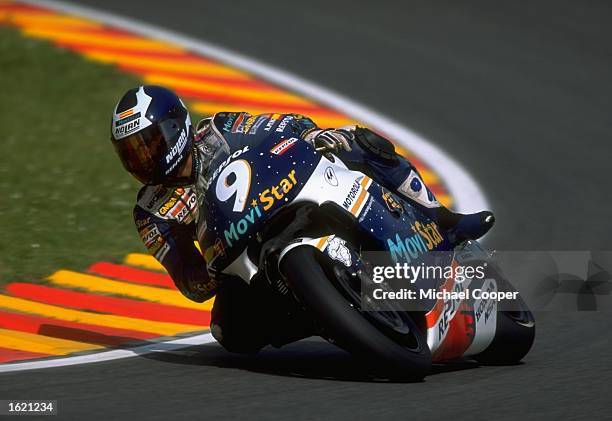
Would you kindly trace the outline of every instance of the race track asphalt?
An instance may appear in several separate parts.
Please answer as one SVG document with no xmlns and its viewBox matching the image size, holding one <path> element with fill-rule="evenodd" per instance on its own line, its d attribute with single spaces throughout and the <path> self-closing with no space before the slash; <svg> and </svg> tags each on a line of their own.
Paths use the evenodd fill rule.
<svg viewBox="0 0 612 421">
<path fill-rule="evenodd" d="M 224 3 L 208 1 L 137 2 L 81 0 L 82 4 L 98 7 L 204 39 L 264 61 L 331 88 L 397 120 L 435 142 L 467 167 L 481 185 L 499 220 L 486 245 L 503 250 L 556 250 L 607 249 L 612 205 L 611 182 L 606 173 L 611 154 L 612 111 L 612 5 L 607 2 L 536 1 L 526 2 L 381 1 L 364 3 L 345 1 L 269 2 L 237 1 Z M 312 339 L 253 357 L 232 356 L 213 344 L 171 353 L 150 355 L 114 362 L 0 375 L 1 399 L 59 399 L 60 414 L 73 419 L 183 419 L 187 418 L 294 419 L 518 419 L 609 419 L 612 405 L 606 390 L 612 377 L 610 308 L 578 313 L 570 303 L 564 312 L 538 313 L 538 330 L 535 346 L 521 365 L 510 367 L 477 367 L 463 362 L 440 368 L 424 382 L 415 384 L 379 383 L 360 378 L 352 360 L 326 343 Z"/>
</svg>

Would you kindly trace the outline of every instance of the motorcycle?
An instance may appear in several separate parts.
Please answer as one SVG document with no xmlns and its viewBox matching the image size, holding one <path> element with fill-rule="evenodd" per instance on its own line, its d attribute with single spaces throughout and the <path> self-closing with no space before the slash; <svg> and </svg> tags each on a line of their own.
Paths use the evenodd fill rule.
<svg viewBox="0 0 612 421">
<path fill-rule="evenodd" d="M 414 261 L 441 252 L 446 253 L 455 267 L 465 261 L 485 263 L 489 274 L 480 284 L 485 291 L 515 291 L 488 253 L 474 240 L 455 245 L 450 232 L 444 230 L 407 201 L 389 191 L 366 174 L 347 168 L 340 159 L 331 155 L 324 156 L 290 130 L 290 123 L 283 120 L 276 130 L 259 130 L 256 134 L 224 133 L 231 149 L 215 154 L 206 176 L 208 187 L 201 197 L 198 240 L 207 258 L 209 272 L 218 278 L 236 277 L 247 283 L 258 273 L 262 274 L 280 295 L 284 295 L 311 318 L 319 335 L 365 361 L 379 373 L 389 378 L 420 379 L 427 375 L 433 363 L 466 357 L 488 364 L 512 364 L 521 360 L 531 348 L 535 333 L 535 319 L 519 296 L 512 309 L 493 299 L 447 298 L 434 299 L 427 308 L 407 310 L 390 299 L 370 308 L 364 304 L 364 290 L 381 285 L 373 282 L 372 262 L 368 261 L 368 252 L 379 252 Z M 439 291 L 455 291 L 462 285 L 451 277 L 433 285 Z"/>
</svg>

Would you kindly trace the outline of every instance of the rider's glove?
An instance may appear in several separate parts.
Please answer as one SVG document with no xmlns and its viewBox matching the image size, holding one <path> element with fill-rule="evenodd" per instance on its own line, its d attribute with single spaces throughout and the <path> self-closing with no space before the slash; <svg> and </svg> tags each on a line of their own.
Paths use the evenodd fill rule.
<svg viewBox="0 0 612 421">
<path fill-rule="evenodd" d="M 183 295 L 184 295 L 191 300 L 200 303 L 206 301 L 215 295 L 218 284 L 215 280 L 206 276 L 206 279 L 198 280 L 192 278 L 182 279 L 177 284 L 177 286 Z"/>
<path fill-rule="evenodd" d="M 350 144 L 354 138 L 354 135 L 349 128 L 341 128 L 339 129 L 314 129 L 307 132 L 303 135 L 304 140 L 310 143 L 317 151 L 322 153 L 329 159 L 331 153 L 336 153 L 343 149 L 350 152 L 352 150 Z"/>
</svg>

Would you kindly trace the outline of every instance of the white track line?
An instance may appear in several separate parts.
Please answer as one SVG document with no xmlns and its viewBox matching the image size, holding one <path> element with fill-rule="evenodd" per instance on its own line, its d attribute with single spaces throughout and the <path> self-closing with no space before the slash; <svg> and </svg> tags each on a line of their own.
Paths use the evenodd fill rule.
<svg viewBox="0 0 612 421">
<path fill-rule="evenodd" d="M 190 337 L 177 339 L 165 342 L 161 342 L 125 349 L 121 349 L 89 354 L 85 355 L 30 362 L 28 362 L 0 365 L 0 373 L 30 370 L 36 369 L 77 365 L 104 361 L 108 361 L 127 358 L 155 352 L 171 352 L 182 348 L 210 343 L 216 342 L 211 333 L 206 333 Z"/>
<path fill-rule="evenodd" d="M 61 1 L 49 0 L 18 0 L 22 2 L 85 17 L 113 26 L 122 28 L 147 37 L 161 39 L 243 70 L 312 99 L 360 121 L 383 133 L 415 153 L 441 177 L 455 201 L 456 211 L 467 212 L 489 209 L 485 196 L 471 175 L 458 163 L 442 150 L 415 132 L 370 109 L 326 88 L 251 58 L 216 45 L 148 24 L 92 8 Z M 179 339 L 122 350 L 115 350 L 79 356 L 48 360 L 0 365 L 0 372 L 8 372 L 82 364 L 126 358 L 152 352 L 167 352 L 191 346 L 215 342 L 211 334 L 207 333 L 187 338 Z"/>
</svg>

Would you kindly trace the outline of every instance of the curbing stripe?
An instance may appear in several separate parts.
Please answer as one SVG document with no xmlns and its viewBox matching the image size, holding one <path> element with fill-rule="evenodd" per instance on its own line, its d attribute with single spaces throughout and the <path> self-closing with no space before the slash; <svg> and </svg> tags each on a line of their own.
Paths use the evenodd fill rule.
<svg viewBox="0 0 612 421">
<path fill-rule="evenodd" d="M 202 326 L 154 321 L 108 314 L 99 314 L 67 309 L 62 307 L 35 302 L 0 294 L 0 307 L 10 310 L 38 315 L 63 320 L 109 327 L 116 327 L 124 329 L 143 331 L 158 334 L 164 336 L 169 336 L 187 332 L 191 332 L 202 330 Z"/>
<path fill-rule="evenodd" d="M 88 267 L 88 272 L 101 276 L 118 280 L 148 285 L 173 289 L 177 289 L 172 279 L 169 275 L 152 272 L 123 265 L 119 265 L 107 262 L 99 262 Z"/>
<path fill-rule="evenodd" d="M 67 270 L 59 270 L 46 279 L 57 285 L 80 288 L 93 292 L 100 293 L 122 295 L 156 303 L 197 310 L 210 310 L 212 305 L 212 300 L 201 304 L 188 300 L 177 290 L 132 284 L 124 282 L 116 281 L 92 275 L 89 275 Z"/>
<path fill-rule="evenodd" d="M 124 259 L 124 264 L 134 266 L 157 271 L 167 273 L 165 269 L 153 256 L 141 253 L 129 253 Z"/>
<path fill-rule="evenodd" d="M 89 351 L 102 348 L 100 345 L 55 338 L 11 330 L 0 329 L 0 341 L 3 347 L 21 351 L 30 351 L 34 348 L 41 353 L 52 355 L 65 355 L 76 352 Z"/>
<path fill-rule="evenodd" d="M 28 28 L 24 29 L 24 33 L 29 36 L 46 39 L 55 40 L 65 43 L 69 43 L 73 42 L 81 44 L 85 43 L 89 45 L 96 46 L 112 47 L 116 46 L 122 49 L 132 49 L 138 51 L 146 50 L 155 52 L 164 51 L 181 51 L 181 50 L 160 41 L 146 40 L 139 37 L 127 36 L 123 36 L 115 34 L 111 34 L 101 31 L 98 33 L 89 33 L 82 31 L 59 31 L 53 28 Z"/>
<path fill-rule="evenodd" d="M 242 72 L 217 64 L 213 64 L 209 62 L 197 60 L 190 58 L 175 59 L 171 61 L 161 61 L 155 58 L 148 58 L 136 57 L 120 52 L 113 54 L 92 50 L 93 51 L 83 53 L 83 55 L 92 59 L 106 63 L 116 64 L 123 63 L 130 65 L 135 65 L 148 68 L 152 70 L 179 70 L 183 73 L 198 75 L 203 75 L 222 76 L 249 79 L 248 75 Z"/>
<path fill-rule="evenodd" d="M 12 296 L 43 303 L 78 310 L 83 310 L 145 320 L 162 322 L 197 325 L 202 328 L 210 326 L 210 312 L 203 309 L 196 310 L 143 301 L 99 295 L 40 285 L 21 283 L 13 283 L 7 286 L 7 290 Z"/>
<path fill-rule="evenodd" d="M 99 326 L 59 320 L 50 318 L 16 313 L 9 313 L 0 310 L 0 328 L 17 331 L 76 341 L 109 346 L 116 346 L 138 340 L 144 340 L 151 339 L 157 336 L 156 334 L 130 330 Z"/>
<path fill-rule="evenodd" d="M 23 351 L 1 347 L 0 348 L 0 363 L 12 362 L 17 361 L 26 360 L 30 360 L 44 358 L 51 356 L 50 354 L 46 354 L 27 351 Z"/>
</svg>

